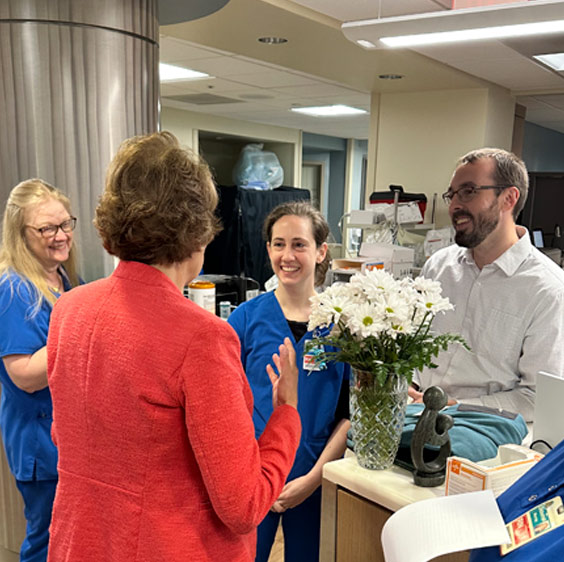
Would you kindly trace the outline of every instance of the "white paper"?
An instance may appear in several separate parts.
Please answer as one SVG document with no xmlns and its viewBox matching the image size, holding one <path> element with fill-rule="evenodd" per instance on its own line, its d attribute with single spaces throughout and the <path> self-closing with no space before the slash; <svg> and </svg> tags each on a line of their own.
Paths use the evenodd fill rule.
<svg viewBox="0 0 564 562">
<path fill-rule="evenodd" d="M 402 508 L 392 515 L 385 524 L 382 531 L 382 546 L 386 562 L 425 562 L 443 554 L 476 548 L 498 545 L 511 542 L 492 490 L 481 491 L 453 496 L 440 497 L 413 503 Z"/>
<path fill-rule="evenodd" d="M 397 216 L 398 223 L 417 223 L 422 221 L 423 219 L 419 206 L 416 202 L 409 202 L 407 203 L 399 203 L 398 206 L 398 218 Z M 370 206 L 371 209 L 376 215 L 381 214 L 385 215 L 387 221 L 393 221 L 395 213 L 394 206 L 393 204 L 381 203 L 375 203 Z"/>
</svg>

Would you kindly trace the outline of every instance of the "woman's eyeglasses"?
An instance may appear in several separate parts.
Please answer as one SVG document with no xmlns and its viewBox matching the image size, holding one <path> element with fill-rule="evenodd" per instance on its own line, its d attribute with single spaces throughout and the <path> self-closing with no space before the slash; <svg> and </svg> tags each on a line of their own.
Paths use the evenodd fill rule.
<svg viewBox="0 0 564 562">
<path fill-rule="evenodd" d="M 55 236 L 60 228 L 64 233 L 69 233 L 73 231 L 76 227 L 77 217 L 71 217 L 62 223 L 58 225 L 49 225 L 42 227 L 38 228 L 31 225 L 27 225 L 28 227 L 33 229 L 40 233 L 43 238 L 50 238 Z"/>
</svg>

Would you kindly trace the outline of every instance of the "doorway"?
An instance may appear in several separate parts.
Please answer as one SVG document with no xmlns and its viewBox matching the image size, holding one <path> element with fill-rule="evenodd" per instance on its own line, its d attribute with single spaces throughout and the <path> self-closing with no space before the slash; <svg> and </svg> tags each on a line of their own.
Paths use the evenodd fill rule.
<svg viewBox="0 0 564 562">
<path fill-rule="evenodd" d="M 324 180 L 324 162 L 308 161 L 304 161 L 302 164 L 302 176 L 301 187 L 310 191 L 312 205 L 323 212 L 324 206 L 324 195 L 325 191 Z"/>
</svg>

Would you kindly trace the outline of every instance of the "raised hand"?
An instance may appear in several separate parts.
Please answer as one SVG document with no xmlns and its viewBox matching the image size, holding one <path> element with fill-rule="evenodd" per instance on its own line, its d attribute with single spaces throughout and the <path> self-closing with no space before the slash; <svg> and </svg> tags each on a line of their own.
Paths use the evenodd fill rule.
<svg viewBox="0 0 564 562">
<path fill-rule="evenodd" d="M 279 348 L 279 354 L 273 354 L 272 360 L 276 368 L 276 372 L 271 364 L 266 365 L 266 370 L 273 387 L 273 408 L 285 404 L 297 407 L 298 397 L 297 387 L 298 385 L 298 369 L 296 363 L 296 354 L 290 339 L 285 337 L 284 343 Z"/>
</svg>

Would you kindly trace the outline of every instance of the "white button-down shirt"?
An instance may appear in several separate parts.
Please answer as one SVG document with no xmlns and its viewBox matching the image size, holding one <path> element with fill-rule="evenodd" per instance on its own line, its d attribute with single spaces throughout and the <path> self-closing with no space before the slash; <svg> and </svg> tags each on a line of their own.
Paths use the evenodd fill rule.
<svg viewBox="0 0 564 562">
<path fill-rule="evenodd" d="M 433 385 L 441 386 L 449 396 L 462 402 L 504 409 L 520 413 L 529 421 L 533 419 L 536 376 L 540 369 L 564 377 L 564 271 L 551 260 L 532 246 L 526 228 L 516 227 L 520 239 L 495 261 L 480 270 L 473 260 L 471 251 L 454 245 L 438 252 L 429 258 L 422 271 L 422 275 L 441 282 L 444 296 L 448 297 L 455 307 L 454 311 L 438 314 L 433 323 L 433 331 L 437 333 L 460 333 L 470 346 L 471 352 L 454 343 L 447 352 L 441 352 L 437 360 L 438 369 L 426 369 L 415 377 L 422 390 Z"/>
</svg>

